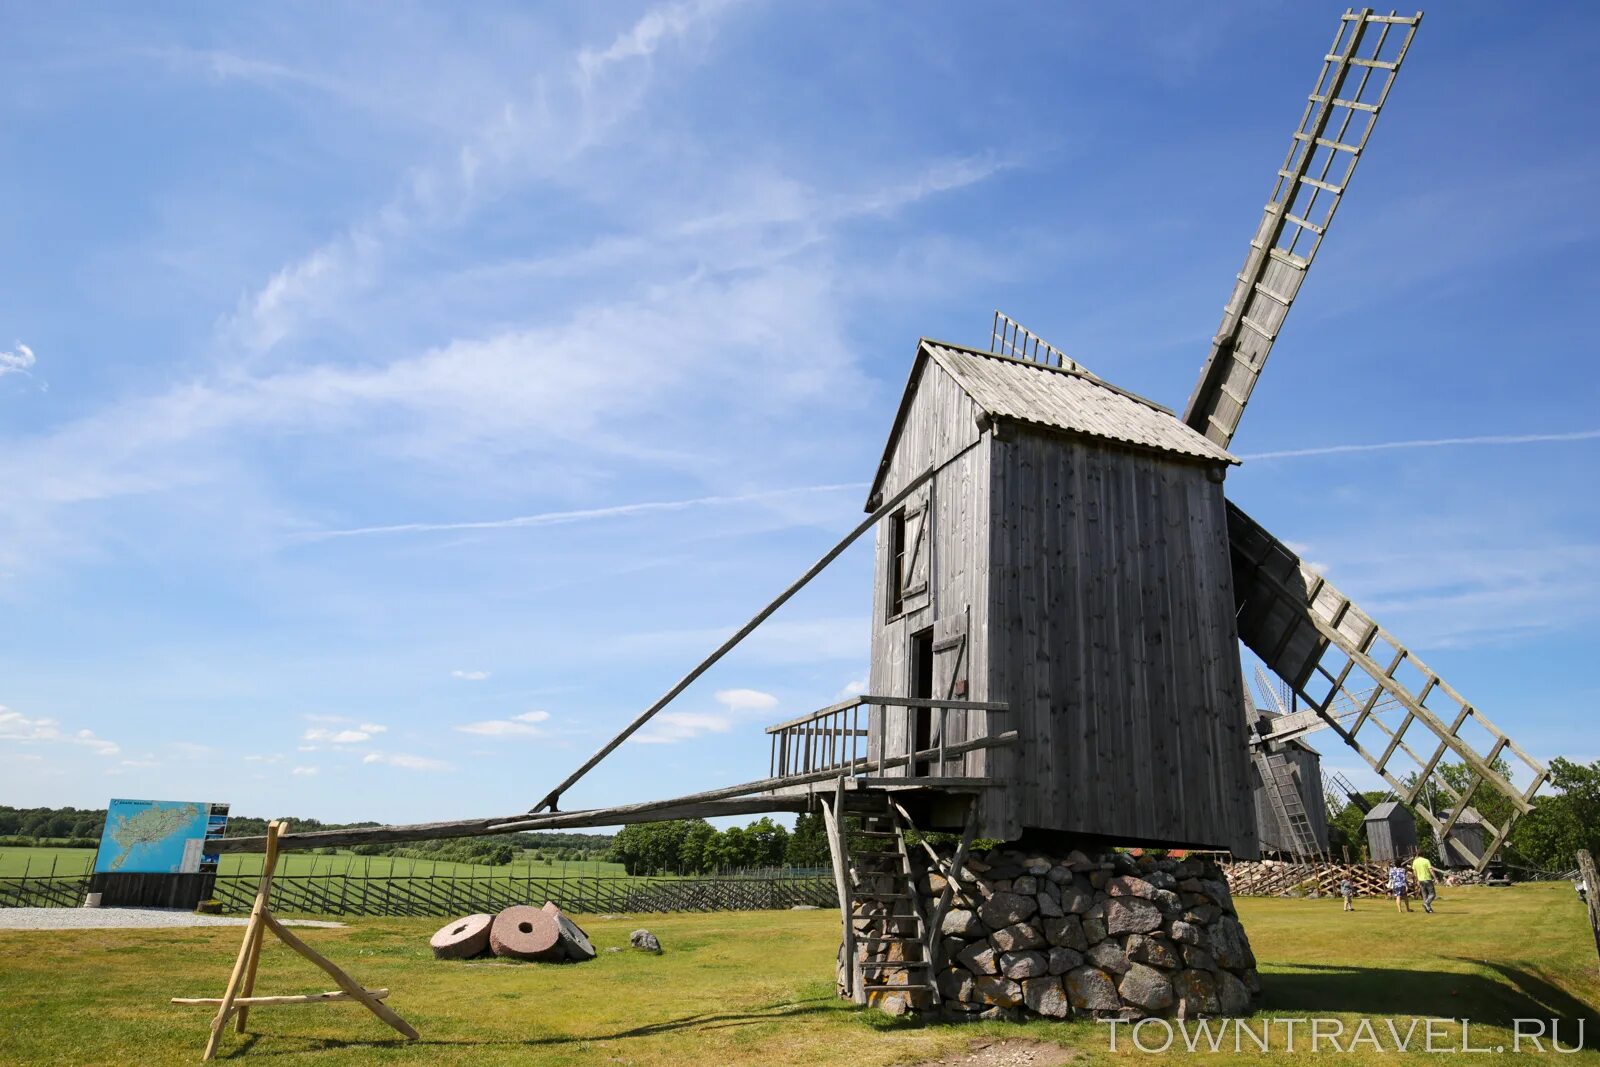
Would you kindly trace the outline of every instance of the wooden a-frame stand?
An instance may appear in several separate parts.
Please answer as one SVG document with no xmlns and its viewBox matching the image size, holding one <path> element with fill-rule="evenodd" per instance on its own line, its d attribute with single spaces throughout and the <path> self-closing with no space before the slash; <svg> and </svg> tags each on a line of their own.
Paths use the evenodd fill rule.
<svg viewBox="0 0 1600 1067">
<path fill-rule="evenodd" d="M 367 990 L 335 964 L 307 945 L 271 914 L 270 901 L 272 882 L 279 851 L 277 839 L 287 824 L 274 820 L 267 827 L 265 855 L 261 879 L 241 948 L 224 994 L 221 998 L 172 998 L 172 1004 L 219 1004 L 202 1059 L 212 1060 L 230 1016 L 237 1012 L 236 1031 L 243 1034 L 250 1006 L 322 1003 L 352 999 L 362 1004 L 380 1019 L 409 1039 L 418 1039 L 418 1032 L 380 1000 L 388 995 L 388 989 Z M 262 942 L 268 930 L 289 947 L 326 972 L 339 987 L 338 991 L 302 995 L 254 997 L 253 992 Z"/>
</svg>

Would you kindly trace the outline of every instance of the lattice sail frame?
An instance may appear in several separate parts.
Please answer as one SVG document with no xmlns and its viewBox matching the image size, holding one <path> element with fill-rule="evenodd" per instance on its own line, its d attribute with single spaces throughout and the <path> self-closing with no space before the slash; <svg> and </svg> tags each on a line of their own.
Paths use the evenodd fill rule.
<svg viewBox="0 0 1600 1067">
<path fill-rule="evenodd" d="M 1021 360 L 1052 366 L 1092 376 L 1087 369 L 1001 311 L 995 310 L 991 332 L 991 352 Z"/>
<path fill-rule="evenodd" d="M 1296 692 L 1408 805 L 1413 805 L 1443 841 L 1485 783 L 1510 800 L 1512 811 L 1500 827 L 1484 820 L 1491 837 L 1482 854 L 1471 856 L 1478 871 L 1484 869 L 1503 844 L 1518 819 L 1532 810 L 1532 798 L 1548 777 L 1548 770 L 1511 740 L 1454 689 L 1322 576 L 1230 502 L 1228 513 L 1239 639 Z M 1455 790 L 1439 771 L 1440 761 L 1451 753 L 1467 767 L 1473 779 L 1465 790 Z M 1504 758 L 1530 775 L 1527 789 L 1519 789 L 1494 766 Z M 1442 819 L 1418 800 L 1429 789 L 1447 797 L 1451 808 Z M 1418 723 L 1437 744 L 1425 758 L 1406 739 Z M 1480 752 L 1462 732 L 1469 725 L 1493 740 L 1486 752 Z M 1368 746 L 1375 737 L 1380 751 Z"/>
<path fill-rule="evenodd" d="M 1229 445 L 1283 323 L 1337 209 L 1423 16 L 1376 15 L 1364 8 L 1343 15 L 1275 183 L 1184 416 L 1184 422 L 1225 448 Z"/>
</svg>

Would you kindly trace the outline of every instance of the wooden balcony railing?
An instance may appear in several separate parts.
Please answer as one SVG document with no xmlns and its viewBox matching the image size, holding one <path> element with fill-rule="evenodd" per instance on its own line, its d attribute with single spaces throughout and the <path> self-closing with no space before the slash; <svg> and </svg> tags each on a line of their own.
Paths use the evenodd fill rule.
<svg viewBox="0 0 1600 1067">
<path fill-rule="evenodd" d="M 1010 743 L 1015 735 L 995 733 L 990 718 L 1008 711 L 1004 703 L 863 695 L 766 728 L 772 739 L 771 778 L 811 775 L 834 770 L 845 776 L 884 776 L 886 771 L 906 766 L 905 777 L 960 777 L 964 753 Z M 920 716 L 913 709 L 929 709 L 926 725 L 928 738 L 919 750 L 917 735 Z M 890 728 L 890 708 L 903 708 L 908 711 Z M 960 725 L 952 738 L 952 727 Z"/>
</svg>

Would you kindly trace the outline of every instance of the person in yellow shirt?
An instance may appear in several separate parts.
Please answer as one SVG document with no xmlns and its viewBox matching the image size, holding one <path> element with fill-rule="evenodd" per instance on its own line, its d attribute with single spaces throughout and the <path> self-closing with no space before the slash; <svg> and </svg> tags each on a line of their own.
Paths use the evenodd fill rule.
<svg viewBox="0 0 1600 1067">
<path fill-rule="evenodd" d="M 1415 856 L 1411 865 L 1418 884 L 1422 905 L 1426 913 L 1433 913 L 1433 902 L 1436 896 L 1436 886 L 1433 867 L 1427 858 L 1419 852 Z"/>
</svg>

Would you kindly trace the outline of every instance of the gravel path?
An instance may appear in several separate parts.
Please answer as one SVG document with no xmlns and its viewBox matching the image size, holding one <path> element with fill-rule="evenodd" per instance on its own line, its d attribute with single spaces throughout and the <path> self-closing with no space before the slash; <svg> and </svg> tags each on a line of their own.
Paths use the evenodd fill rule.
<svg viewBox="0 0 1600 1067">
<path fill-rule="evenodd" d="M 120 929 L 131 928 L 180 928 L 210 926 L 244 926 L 247 918 L 204 915 L 173 909 L 102 907 L 98 908 L 22 908 L 0 908 L 0 930 Z M 286 926 L 337 928 L 346 925 L 338 922 L 310 920 L 282 920 Z"/>
</svg>

